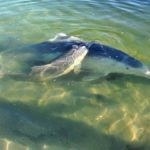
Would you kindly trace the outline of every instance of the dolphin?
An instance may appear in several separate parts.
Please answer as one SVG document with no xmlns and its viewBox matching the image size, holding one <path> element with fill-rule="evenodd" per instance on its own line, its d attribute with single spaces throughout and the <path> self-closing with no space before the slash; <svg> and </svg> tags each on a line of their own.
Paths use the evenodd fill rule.
<svg viewBox="0 0 150 150">
<path fill-rule="evenodd" d="M 86 55 L 88 51 L 85 46 L 77 47 L 79 46 L 72 46 L 74 47 L 65 54 L 66 55 L 61 56 L 55 60 L 48 64 L 44 65 L 36 66 L 32 67 L 32 72 L 31 70 L 30 76 L 35 76 L 42 79 L 43 80 L 53 79 L 59 77 L 68 73 L 73 70 L 75 71 L 73 72 L 78 72 L 80 65 L 82 61 Z"/>
<path fill-rule="evenodd" d="M 122 74 L 133 75 L 143 77 L 150 78 L 150 71 L 148 67 L 144 63 L 122 51 L 112 47 L 95 42 L 87 42 L 77 37 L 71 36 L 69 36 L 63 33 L 60 33 L 53 38 L 46 42 L 41 43 L 37 45 L 37 49 L 44 49 L 42 50 L 49 53 L 61 54 L 65 53 L 69 50 L 72 45 L 83 45 L 88 49 L 88 53 L 87 54 L 82 62 L 82 66 L 81 71 L 86 72 L 91 74 L 90 78 L 89 78 L 87 74 L 87 79 L 95 78 L 100 78 L 98 77 L 106 76 L 112 73 L 117 73 Z"/>
<path fill-rule="evenodd" d="M 24 70 L 20 67 L 16 68 L 20 70 L 12 71 L 10 67 L 9 68 L 10 63 L 8 63 L 8 59 L 13 57 L 11 57 L 12 52 L 8 51 L 4 52 L 0 56 L 3 63 L 0 64 L 2 69 L 0 69 L 0 76 L 2 77 L 13 74 L 13 76 L 17 76 L 21 74 L 25 74 L 30 76 L 38 74 L 42 74 L 42 73 L 46 66 L 52 66 L 48 64 L 57 64 L 57 68 L 62 68 L 60 63 L 55 63 L 64 58 L 65 58 L 66 62 L 63 63 L 67 65 L 67 61 L 72 59 L 72 57 L 69 52 L 73 49 L 74 46 L 79 47 L 83 47 L 88 51 L 84 50 L 83 58 L 79 62 L 78 66 L 81 65 L 79 72 L 83 72 L 87 73 L 87 79 L 89 74 L 91 74 L 91 77 L 95 79 L 104 76 L 106 76 L 112 73 L 118 73 L 139 76 L 143 77 L 150 78 L 150 71 L 148 67 L 143 63 L 139 60 L 133 57 L 122 51 L 112 47 L 95 42 L 88 42 L 74 36 L 70 36 L 63 33 L 59 33 L 54 38 L 47 41 L 36 44 L 31 45 L 20 50 L 15 50 L 15 56 L 14 60 L 18 60 L 13 64 L 18 64 L 22 65 L 26 64 Z M 61 71 L 55 77 L 59 77 L 68 73 L 75 69 L 71 68 L 68 72 L 64 73 L 69 67 L 73 65 L 74 67 L 77 66 L 72 64 L 74 63 L 70 63 L 70 65 L 68 65 Z M 74 57 L 73 60 L 78 60 L 79 57 Z M 46 72 L 46 78 L 50 79 L 47 74 Z M 24 59 L 20 59 L 21 54 Z M 37 68 L 40 68 L 40 71 L 37 71 Z M 51 70 L 48 75 L 51 76 Z M 74 55 L 75 51 L 71 54 Z M 7 59 L 7 57 L 5 56 L 9 56 Z"/>
</svg>

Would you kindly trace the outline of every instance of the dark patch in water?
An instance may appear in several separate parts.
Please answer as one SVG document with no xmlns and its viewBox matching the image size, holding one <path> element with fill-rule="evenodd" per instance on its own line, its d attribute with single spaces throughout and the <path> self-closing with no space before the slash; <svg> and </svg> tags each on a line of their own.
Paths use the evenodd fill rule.
<svg viewBox="0 0 150 150">
<path fill-rule="evenodd" d="M 114 136 L 110 135 L 106 135 L 103 133 L 101 133 L 92 127 L 82 122 L 76 121 L 72 119 L 68 119 L 54 114 L 49 114 L 49 117 L 46 117 L 42 114 L 40 112 L 41 107 L 37 106 L 32 107 L 24 104 L 20 102 L 12 102 L 14 103 L 9 102 L 5 99 L 0 98 L 0 133 L 1 131 L 0 137 L 25 145 L 35 150 L 41 150 L 43 144 L 60 146 L 67 149 L 74 148 L 81 150 L 102 150 L 100 149 L 107 150 L 105 149 L 114 150 L 131 150 L 140 149 L 144 150 L 148 146 L 144 146 L 138 143 L 131 144 L 124 141 Z"/>
</svg>

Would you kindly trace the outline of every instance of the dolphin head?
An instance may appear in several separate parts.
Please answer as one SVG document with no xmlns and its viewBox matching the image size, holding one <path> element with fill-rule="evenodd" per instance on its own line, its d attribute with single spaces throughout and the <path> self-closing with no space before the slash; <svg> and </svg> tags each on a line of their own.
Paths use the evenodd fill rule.
<svg viewBox="0 0 150 150">
<path fill-rule="evenodd" d="M 128 55 L 129 54 L 122 53 L 123 57 L 122 56 L 121 62 L 119 59 L 118 61 L 119 57 L 117 54 L 119 53 L 122 51 L 118 51 L 114 52 L 116 53 L 116 56 L 118 56 L 118 58 L 116 59 L 112 58 L 115 62 L 114 64 L 117 66 L 113 68 L 116 68 L 116 72 L 126 74 L 140 76 L 150 78 L 150 71 L 146 65 L 139 60 L 138 60 L 133 57 Z"/>
<path fill-rule="evenodd" d="M 129 60 L 135 59 L 133 60 L 137 62 L 135 63 L 141 64 L 138 66 L 133 66 L 131 62 L 131 65 L 129 62 L 129 65 L 126 61 L 118 62 L 116 60 L 116 71 L 114 72 L 125 74 L 139 76 L 143 77 L 150 78 L 150 71 L 148 67 L 144 64 L 138 60 L 137 60 L 132 57 L 128 57 L 128 61 Z"/>
</svg>

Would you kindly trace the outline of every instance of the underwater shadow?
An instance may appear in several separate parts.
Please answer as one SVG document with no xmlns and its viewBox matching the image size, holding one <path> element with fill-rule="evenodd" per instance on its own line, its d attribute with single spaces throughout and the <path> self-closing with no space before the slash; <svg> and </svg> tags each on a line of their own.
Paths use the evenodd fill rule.
<svg viewBox="0 0 150 150">
<path fill-rule="evenodd" d="M 28 147 L 32 150 L 43 150 L 46 145 L 46 150 L 53 148 L 54 146 L 61 149 L 70 150 L 70 149 L 77 150 L 144 150 L 146 148 L 142 145 L 136 144 L 131 144 L 124 141 L 116 137 L 111 135 L 107 135 L 98 131 L 91 126 L 84 123 L 85 122 L 74 121 L 76 120 L 66 118 L 52 113 L 48 117 L 42 116 L 44 115 L 37 110 L 41 107 L 31 107 L 21 102 L 9 102 L 1 98 L 0 99 L 0 139 L 6 139 L 15 143 L 18 143 Z"/>
<path fill-rule="evenodd" d="M 14 37 L 5 35 L 0 35 L 0 52 L 10 49 L 12 49 L 17 47 L 21 47 L 23 44 L 23 42 L 22 42 L 18 39 Z"/>
<path fill-rule="evenodd" d="M 127 81 L 133 83 L 137 84 L 137 83 L 139 84 L 150 85 L 150 79 L 145 77 L 141 77 L 132 75 L 128 75 L 116 73 L 111 73 L 113 74 L 109 74 L 108 76 L 94 80 L 89 83 L 91 83 L 97 85 L 95 84 L 99 84 L 106 81 L 111 82 L 113 82 L 117 84 L 117 85 L 121 83 L 121 86 L 124 86 L 125 85 Z"/>
</svg>

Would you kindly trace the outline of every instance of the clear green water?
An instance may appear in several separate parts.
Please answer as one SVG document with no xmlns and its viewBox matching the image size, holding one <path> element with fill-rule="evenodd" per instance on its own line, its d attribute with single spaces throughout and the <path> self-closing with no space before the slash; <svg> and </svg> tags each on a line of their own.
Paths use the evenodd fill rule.
<svg viewBox="0 0 150 150">
<path fill-rule="evenodd" d="M 0 79 L 0 150 L 85 150 L 150 150 L 150 143 L 150 80 L 132 76 L 125 76 L 114 80 L 105 80 L 97 82 L 88 83 L 74 80 L 67 81 L 62 79 L 50 82 L 46 84 L 38 82 L 32 82 L 9 79 Z M 106 0 L 69 0 L 58 0 L 54 1 L 46 0 L 0 0 L 0 53 L 9 49 L 13 52 L 9 59 L 12 70 L 14 66 L 10 61 L 13 56 L 15 49 L 22 46 L 40 42 L 53 37 L 56 33 L 63 32 L 72 35 L 78 36 L 88 41 L 97 41 L 122 50 L 141 60 L 150 67 L 150 1 L 146 0 L 128 0 L 124 1 Z M 23 59 L 24 55 L 19 57 Z"/>
</svg>

